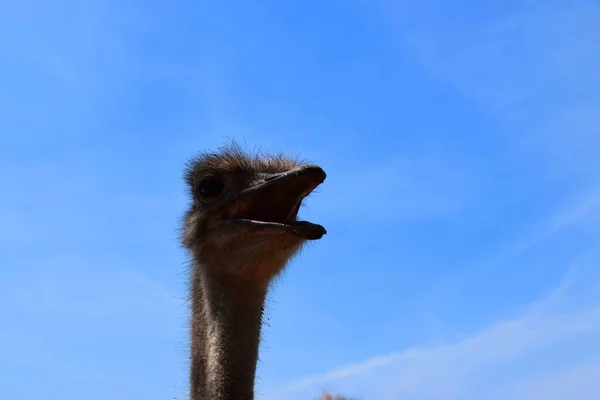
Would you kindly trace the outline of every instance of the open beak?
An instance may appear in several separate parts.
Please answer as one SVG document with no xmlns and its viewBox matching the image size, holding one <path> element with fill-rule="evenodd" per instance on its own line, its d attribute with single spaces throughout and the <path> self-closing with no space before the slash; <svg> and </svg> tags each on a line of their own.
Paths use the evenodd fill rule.
<svg viewBox="0 0 600 400">
<path fill-rule="evenodd" d="M 218 220 L 222 223 L 233 223 L 242 225 L 249 229 L 258 232 L 267 233 L 275 231 L 285 231 L 308 240 L 320 239 L 327 232 L 323 226 L 305 221 L 298 221 L 297 216 L 302 200 L 326 179 L 326 175 L 322 168 L 315 165 L 302 165 L 284 173 L 269 175 L 252 187 L 245 190 L 225 205 Z"/>
</svg>

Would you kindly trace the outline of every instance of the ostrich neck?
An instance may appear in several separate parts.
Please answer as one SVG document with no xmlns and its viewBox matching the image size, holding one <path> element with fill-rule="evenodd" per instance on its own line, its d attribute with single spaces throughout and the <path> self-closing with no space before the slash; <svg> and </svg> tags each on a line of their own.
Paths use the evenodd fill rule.
<svg viewBox="0 0 600 400">
<path fill-rule="evenodd" d="M 236 400 L 241 399 L 252 400 L 254 396 L 254 386 L 262 317 L 267 288 L 261 286 L 257 287 L 244 280 L 226 273 L 223 268 L 195 265 L 192 280 L 191 295 L 192 299 L 191 356 L 191 393 L 190 400 Z"/>
</svg>

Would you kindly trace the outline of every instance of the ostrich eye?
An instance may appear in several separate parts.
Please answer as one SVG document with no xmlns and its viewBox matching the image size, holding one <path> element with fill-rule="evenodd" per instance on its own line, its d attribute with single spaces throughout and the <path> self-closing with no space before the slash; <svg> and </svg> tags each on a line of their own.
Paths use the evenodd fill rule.
<svg viewBox="0 0 600 400">
<path fill-rule="evenodd" d="M 225 184 L 220 180 L 211 176 L 210 178 L 206 178 L 202 180 L 197 184 L 196 191 L 197 196 L 203 198 L 208 199 L 216 197 L 224 190 Z"/>
</svg>

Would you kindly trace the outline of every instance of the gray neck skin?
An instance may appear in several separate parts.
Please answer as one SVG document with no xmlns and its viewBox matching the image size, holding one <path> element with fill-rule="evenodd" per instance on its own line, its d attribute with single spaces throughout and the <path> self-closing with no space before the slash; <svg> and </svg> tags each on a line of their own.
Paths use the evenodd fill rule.
<svg viewBox="0 0 600 400">
<path fill-rule="evenodd" d="M 191 350 L 191 389 L 190 400 L 254 400 L 254 384 L 260 337 L 261 322 L 267 287 L 254 286 L 243 279 L 224 273 L 223 269 L 195 265 L 192 280 L 191 293 L 192 303 Z"/>
</svg>

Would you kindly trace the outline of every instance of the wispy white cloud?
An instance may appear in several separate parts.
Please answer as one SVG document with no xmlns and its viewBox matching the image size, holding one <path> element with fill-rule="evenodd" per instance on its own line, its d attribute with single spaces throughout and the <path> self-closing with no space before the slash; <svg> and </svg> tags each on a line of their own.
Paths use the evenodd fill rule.
<svg viewBox="0 0 600 400">
<path fill-rule="evenodd" d="M 565 207 L 535 226 L 530 227 L 517 237 L 504 249 L 495 254 L 485 262 L 467 266 L 446 279 L 433 286 L 431 295 L 436 296 L 447 294 L 449 290 L 457 290 L 461 283 L 468 281 L 473 275 L 497 268 L 513 258 L 530 250 L 547 240 L 560 233 L 582 224 L 598 215 L 600 211 L 600 187 L 595 187 L 583 193 Z"/>
<path fill-rule="evenodd" d="M 556 385 L 556 393 L 564 393 L 564 398 L 589 398 L 600 389 L 600 383 L 595 382 L 591 391 L 591 374 L 600 372 L 600 347 L 589 345 L 600 337 L 600 297 L 594 293 L 599 288 L 596 283 L 590 283 L 590 279 L 598 278 L 593 265 L 581 267 L 573 267 L 559 286 L 543 299 L 528 306 L 521 315 L 496 323 L 457 342 L 428 347 L 417 347 L 373 358 L 362 363 L 344 366 L 324 374 L 300 379 L 286 384 L 271 394 L 268 398 L 307 398 L 325 388 L 367 398 L 390 399 L 450 399 L 507 398 L 500 395 L 510 389 L 513 399 L 530 399 L 529 395 L 540 388 L 541 382 L 559 374 L 565 385 Z M 569 352 L 577 354 L 577 358 L 566 356 Z"/>
<path fill-rule="evenodd" d="M 550 2 L 522 2 L 511 12 L 499 13 L 491 19 L 471 20 L 456 25 L 451 19 L 430 26 L 426 25 L 404 31 L 403 42 L 421 64 L 441 81 L 450 85 L 497 120 L 511 143 L 535 161 L 536 179 L 557 182 L 569 182 L 564 191 L 556 192 L 556 198 L 565 197 L 552 216 L 528 225 L 515 235 L 507 245 L 488 260 L 463 269 L 434 287 L 442 297 L 477 273 L 497 267 L 516 255 L 524 253 L 540 243 L 569 228 L 594 217 L 600 209 L 600 135 L 600 81 L 594 67 L 600 60 L 600 50 L 590 44 L 600 40 L 600 8 L 597 3 L 585 0 L 571 1 L 558 0 Z M 517 165 L 506 168 L 522 168 Z"/>
<path fill-rule="evenodd" d="M 466 97 L 473 100 L 484 110 L 500 120 L 515 141 L 530 151 L 551 156 L 550 162 L 577 171 L 593 172 L 596 179 L 600 164 L 596 155 L 600 146 L 600 123 L 598 110 L 600 106 L 600 80 L 595 68 L 600 62 L 600 50 L 591 44 L 600 41 L 600 6 L 595 2 L 587 0 L 578 1 L 524 2 L 512 13 L 484 23 L 475 20 L 458 25 L 446 24 L 411 30 L 404 35 L 404 43 L 421 63 L 442 81 L 454 87 Z"/>
<path fill-rule="evenodd" d="M 596 3 L 587 0 L 546 2 L 522 2 L 523 7 L 516 7 L 514 12 L 483 23 L 476 19 L 462 24 L 420 27 L 407 34 L 406 43 L 423 65 L 443 80 L 453 85 L 466 95 L 479 101 L 490 110 L 502 112 L 505 116 L 507 111 L 525 113 L 550 111 L 547 106 L 569 104 L 578 99 L 582 99 L 584 94 L 594 95 L 595 91 L 590 89 L 600 84 L 594 71 L 600 52 L 590 44 L 600 37 L 600 30 L 597 23 L 600 18 L 600 9 Z"/>
</svg>

